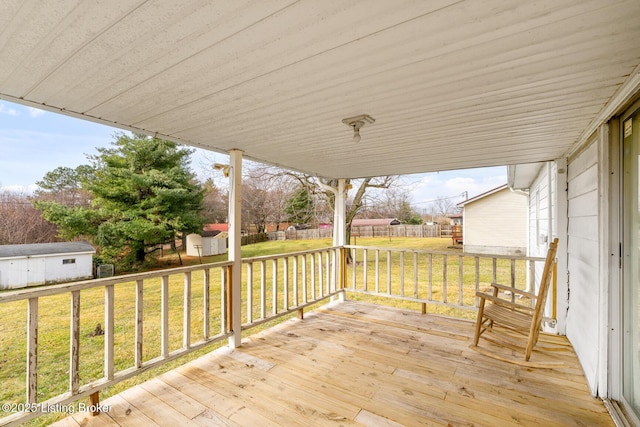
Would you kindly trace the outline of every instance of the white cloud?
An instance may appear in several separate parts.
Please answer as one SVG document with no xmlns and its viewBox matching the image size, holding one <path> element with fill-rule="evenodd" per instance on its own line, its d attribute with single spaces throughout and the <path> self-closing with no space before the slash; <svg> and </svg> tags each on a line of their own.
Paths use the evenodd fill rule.
<svg viewBox="0 0 640 427">
<path fill-rule="evenodd" d="M 412 202 L 417 208 L 427 208 L 432 205 L 434 201 L 440 198 L 446 198 L 457 204 L 458 203 L 464 201 L 465 197 L 471 198 L 487 191 L 505 184 L 507 182 L 506 167 L 495 167 L 493 168 L 481 168 L 414 175 L 410 190 Z"/>
<path fill-rule="evenodd" d="M 43 110 L 32 107 L 27 107 L 28 109 L 29 115 L 34 118 L 40 117 L 41 116 L 45 114 L 45 111 Z"/>
<path fill-rule="evenodd" d="M 0 114 L 4 114 L 16 117 L 20 115 L 20 113 L 15 109 L 11 108 L 7 106 L 3 103 L 0 103 Z"/>
</svg>

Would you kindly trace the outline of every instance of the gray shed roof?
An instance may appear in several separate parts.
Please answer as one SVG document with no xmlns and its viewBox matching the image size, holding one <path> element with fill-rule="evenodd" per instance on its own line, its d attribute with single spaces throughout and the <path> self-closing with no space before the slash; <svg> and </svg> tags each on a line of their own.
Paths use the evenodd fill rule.
<svg viewBox="0 0 640 427">
<path fill-rule="evenodd" d="M 68 242 L 48 243 L 30 244 L 0 245 L 0 258 L 21 257 L 52 254 L 75 253 L 95 253 L 95 250 L 89 243 L 82 241 L 76 242 Z"/>
</svg>

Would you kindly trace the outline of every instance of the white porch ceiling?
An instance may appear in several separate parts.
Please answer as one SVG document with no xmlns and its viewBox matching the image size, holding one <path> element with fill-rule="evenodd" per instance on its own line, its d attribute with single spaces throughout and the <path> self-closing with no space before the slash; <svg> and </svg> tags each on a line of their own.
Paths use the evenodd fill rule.
<svg viewBox="0 0 640 427">
<path fill-rule="evenodd" d="M 0 98 L 48 109 L 217 151 L 242 150 L 247 158 L 327 177 L 351 178 L 545 161 L 563 156 L 578 140 L 626 80 L 635 75 L 640 59 L 640 2 L 636 0 L 550 0 L 546 1 L 464 0 L 325 0 L 213 1 L 55 0 L 3 0 L 0 4 Z M 354 145 L 351 131 L 341 119 L 367 113 L 377 120 L 361 129 L 362 141 Z"/>
</svg>

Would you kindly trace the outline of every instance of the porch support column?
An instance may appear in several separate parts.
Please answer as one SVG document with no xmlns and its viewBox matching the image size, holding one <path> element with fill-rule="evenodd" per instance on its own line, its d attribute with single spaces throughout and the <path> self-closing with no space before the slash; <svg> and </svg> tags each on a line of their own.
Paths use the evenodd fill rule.
<svg viewBox="0 0 640 427">
<path fill-rule="evenodd" d="M 230 151 L 229 170 L 229 227 L 228 231 L 229 243 L 228 260 L 233 262 L 231 269 L 231 287 L 230 291 L 231 297 L 230 305 L 231 311 L 231 324 L 233 333 L 229 338 L 229 345 L 232 349 L 241 345 L 241 294 L 242 290 L 241 281 L 242 262 L 241 255 L 241 222 L 242 182 L 242 151 L 234 149 Z"/>
<path fill-rule="evenodd" d="M 335 199 L 334 224 L 333 237 L 333 246 L 342 246 L 346 244 L 346 210 L 345 205 L 346 193 L 345 186 L 346 179 L 338 179 L 338 187 Z"/>
<path fill-rule="evenodd" d="M 333 245 L 341 247 L 346 244 L 346 205 L 345 201 L 346 197 L 346 179 L 339 179 L 337 191 L 335 195 L 334 225 L 333 232 Z M 338 270 L 338 280 L 340 281 L 344 280 L 345 276 L 346 260 L 343 258 L 342 253 L 345 249 L 341 249 L 339 259 L 336 259 L 336 267 Z M 338 296 L 338 301 L 345 301 L 345 293 L 341 292 Z M 342 286 L 342 283 L 337 283 L 336 286 Z"/>
</svg>

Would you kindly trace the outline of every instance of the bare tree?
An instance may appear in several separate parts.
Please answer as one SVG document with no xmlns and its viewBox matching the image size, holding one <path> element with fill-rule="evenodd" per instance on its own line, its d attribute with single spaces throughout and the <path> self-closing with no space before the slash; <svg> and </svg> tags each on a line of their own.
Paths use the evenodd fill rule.
<svg viewBox="0 0 640 427">
<path fill-rule="evenodd" d="M 440 217 L 446 217 L 450 214 L 457 212 L 457 206 L 453 201 L 451 197 L 438 196 L 436 200 L 433 203 L 432 208 L 432 212 L 435 216 Z"/>
<path fill-rule="evenodd" d="M 19 193 L 4 191 L 0 193 L 0 244 L 13 244 L 44 243 L 56 241 L 57 230 L 56 226 L 43 219 L 40 211 L 34 208 L 31 201 L 31 197 L 23 193 Z"/>
<path fill-rule="evenodd" d="M 264 232 L 268 223 L 274 223 L 277 231 L 281 224 L 287 222 L 286 203 L 295 190 L 296 182 L 294 176 L 278 168 L 257 164 L 249 164 L 243 178 L 243 221 L 247 224 L 253 225 L 258 232 Z"/>
<path fill-rule="evenodd" d="M 371 177 L 360 180 L 346 180 L 345 184 L 347 188 L 353 185 L 358 186 L 353 197 L 347 201 L 345 220 L 346 224 L 346 242 L 350 243 L 352 221 L 361 209 L 368 189 L 387 189 L 397 182 L 398 176 L 385 176 L 381 177 Z M 325 193 L 331 207 L 335 208 L 335 196 L 333 192 L 327 191 Z M 338 183 L 338 179 L 332 179 L 323 183 L 337 189 Z"/>
<path fill-rule="evenodd" d="M 228 208 L 227 210 L 228 200 L 228 194 L 215 185 L 213 179 L 209 178 L 204 182 L 203 186 L 205 190 L 205 194 L 203 202 L 203 215 L 208 223 L 223 223 L 227 222 Z"/>
</svg>

